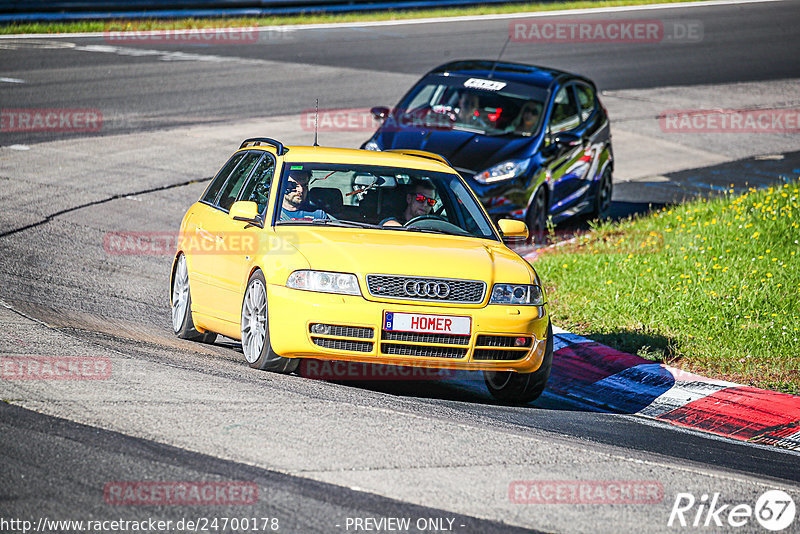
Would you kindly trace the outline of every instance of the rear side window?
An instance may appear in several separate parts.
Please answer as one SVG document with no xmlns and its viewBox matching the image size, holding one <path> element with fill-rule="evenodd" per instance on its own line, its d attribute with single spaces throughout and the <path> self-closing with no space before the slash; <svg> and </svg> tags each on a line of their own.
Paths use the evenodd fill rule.
<svg viewBox="0 0 800 534">
<path fill-rule="evenodd" d="M 220 191 L 228 177 L 244 155 L 242 152 L 234 155 L 222 168 L 207 189 L 202 198 L 202 201 L 207 202 L 211 204 L 215 204 Z"/>
<path fill-rule="evenodd" d="M 219 207 L 225 210 L 229 210 L 241 191 L 244 184 L 251 172 L 262 156 L 262 153 L 252 152 L 248 152 L 231 174 L 224 186 L 219 197 Z"/>
<path fill-rule="evenodd" d="M 595 106 L 595 97 L 594 92 L 590 87 L 582 85 L 576 85 L 576 90 L 578 101 L 580 107 L 581 121 L 586 121 L 590 115 L 594 112 Z"/>
<path fill-rule="evenodd" d="M 558 92 L 555 97 L 552 115 L 550 121 L 550 130 L 552 134 L 572 129 L 578 126 L 580 122 L 577 103 L 575 100 L 574 93 L 569 87 L 563 87 Z"/>
<path fill-rule="evenodd" d="M 243 190 L 239 200 L 256 202 L 258 206 L 258 212 L 263 214 L 266 209 L 272 180 L 274 175 L 275 167 L 274 161 L 269 155 L 265 155 L 265 157 L 259 162 L 254 171 L 251 178 Z"/>
</svg>

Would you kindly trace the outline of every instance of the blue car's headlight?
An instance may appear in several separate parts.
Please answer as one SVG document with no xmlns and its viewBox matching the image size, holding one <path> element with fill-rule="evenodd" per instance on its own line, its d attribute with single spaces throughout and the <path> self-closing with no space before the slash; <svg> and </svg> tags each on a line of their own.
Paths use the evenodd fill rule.
<svg viewBox="0 0 800 534">
<path fill-rule="evenodd" d="M 518 177 L 522 175 L 528 168 L 530 164 L 530 159 L 522 160 L 510 160 L 500 163 L 474 175 L 474 179 L 479 182 L 486 184 L 493 183 Z"/>
<path fill-rule="evenodd" d="M 536 306 L 540 306 L 544 304 L 544 296 L 540 287 L 536 285 L 518 284 L 495 284 L 493 288 L 489 304 L 525 305 Z"/>
<path fill-rule="evenodd" d="M 345 294 L 352 295 L 361 295 L 357 278 L 354 274 L 318 271 L 310 270 L 300 270 L 292 272 L 288 279 L 286 285 L 290 288 L 310 291 Z"/>
<path fill-rule="evenodd" d="M 364 150 L 379 151 L 383 150 L 382 149 L 378 143 L 374 139 L 369 141 L 364 145 Z"/>
</svg>

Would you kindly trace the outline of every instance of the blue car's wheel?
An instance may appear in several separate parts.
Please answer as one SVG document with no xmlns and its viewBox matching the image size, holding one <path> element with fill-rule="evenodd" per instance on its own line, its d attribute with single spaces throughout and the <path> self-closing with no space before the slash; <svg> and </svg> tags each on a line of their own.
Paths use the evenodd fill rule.
<svg viewBox="0 0 800 534">
<path fill-rule="evenodd" d="M 610 209 L 613 190 L 613 183 L 611 170 L 608 166 L 604 171 L 599 181 L 592 212 L 592 217 L 600 219 L 607 217 Z"/>
<path fill-rule="evenodd" d="M 544 186 L 540 186 L 537 190 L 530 204 L 526 217 L 526 221 L 532 242 L 536 244 L 540 244 L 544 243 L 546 239 L 547 213 L 547 201 Z"/>
</svg>

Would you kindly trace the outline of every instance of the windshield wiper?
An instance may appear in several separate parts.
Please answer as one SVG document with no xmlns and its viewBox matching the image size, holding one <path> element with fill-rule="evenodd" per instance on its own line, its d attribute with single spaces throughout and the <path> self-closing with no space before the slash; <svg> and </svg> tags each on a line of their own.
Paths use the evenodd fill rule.
<svg viewBox="0 0 800 534">
<path fill-rule="evenodd" d="M 281 224 L 300 224 L 316 226 L 317 225 L 332 226 L 352 228 L 373 228 L 378 229 L 383 228 L 382 226 L 359 222 L 339 219 L 315 219 L 311 220 L 305 219 L 290 219 L 288 220 L 280 220 L 276 222 L 276 225 Z"/>
<path fill-rule="evenodd" d="M 382 228 L 412 232 L 431 233 L 443 235 L 448 235 L 463 236 L 474 237 L 473 235 L 467 232 L 462 230 L 463 233 L 450 232 L 445 230 L 428 228 L 423 228 L 412 226 L 413 227 L 397 226 L 383 226 Z"/>
</svg>

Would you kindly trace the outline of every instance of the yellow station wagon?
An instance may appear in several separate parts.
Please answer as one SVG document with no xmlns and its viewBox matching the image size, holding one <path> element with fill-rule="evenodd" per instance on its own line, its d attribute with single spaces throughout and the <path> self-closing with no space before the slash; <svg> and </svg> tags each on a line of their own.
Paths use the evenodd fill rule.
<svg viewBox="0 0 800 534">
<path fill-rule="evenodd" d="M 541 395 L 550 373 L 554 341 L 540 278 L 529 264 L 503 242 L 528 236 L 523 222 L 501 219 L 498 230 L 457 172 L 441 156 L 419 151 L 372 151 L 284 145 L 266 137 L 244 141 L 183 218 L 171 279 L 171 304 L 174 331 L 179 337 L 210 342 L 219 334 L 241 341 L 244 357 L 251 367 L 286 373 L 295 371 L 302 358 L 483 371 L 489 392 L 503 402 L 527 402 Z"/>
</svg>

